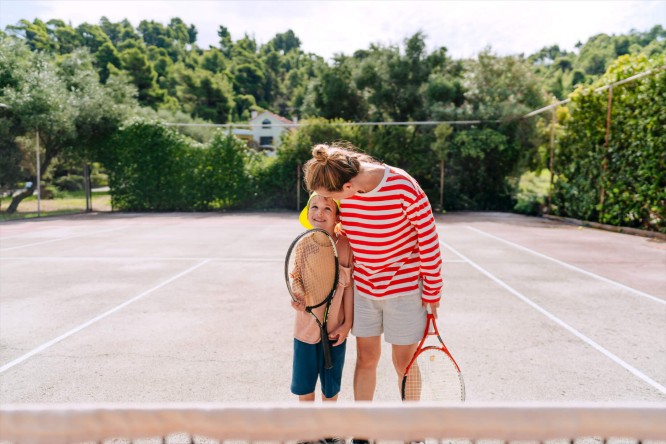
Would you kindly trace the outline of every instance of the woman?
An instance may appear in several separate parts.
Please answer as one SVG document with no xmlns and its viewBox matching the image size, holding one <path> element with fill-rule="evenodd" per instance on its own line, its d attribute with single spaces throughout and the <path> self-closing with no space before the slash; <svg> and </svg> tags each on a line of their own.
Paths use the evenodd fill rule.
<svg viewBox="0 0 666 444">
<path fill-rule="evenodd" d="M 310 191 L 339 201 L 342 228 L 350 243 L 354 256 L 354 323 L 352 329 L 357 341 L 357 358 L 354 377 L 354 395 L 356 400 L 373 400 L 376 383 L 376 372 L 381 352 L 381 333 L 392 345 L 393 364 L 400 384 L 405 370 L 424 332 L 426 316 L 425 307 L 428 303 L 436 316 L 442 286 L 441 267 L 442 263 L 436 226 L 431 207 L 425 194 L 416 181 L 403 170 L 383 164 L 347 145 L 320 145 L 313 147 L 312 158 L 304 166 L 306 186 Z"/>
</svg>

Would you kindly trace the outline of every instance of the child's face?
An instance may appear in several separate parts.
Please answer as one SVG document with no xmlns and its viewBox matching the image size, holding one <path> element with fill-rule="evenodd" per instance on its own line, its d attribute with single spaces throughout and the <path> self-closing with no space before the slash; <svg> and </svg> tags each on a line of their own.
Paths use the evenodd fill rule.
<svg viewBox="0 0 666 444">
<path fill-rule="evenodd" d="M 312 197 L 308 212 L 308 220 L 313 227 L 323 229 L 333 234 L 335 226 L 339 221 L 338 208 L 334 200 L 319 195 Z"/>
</svg>

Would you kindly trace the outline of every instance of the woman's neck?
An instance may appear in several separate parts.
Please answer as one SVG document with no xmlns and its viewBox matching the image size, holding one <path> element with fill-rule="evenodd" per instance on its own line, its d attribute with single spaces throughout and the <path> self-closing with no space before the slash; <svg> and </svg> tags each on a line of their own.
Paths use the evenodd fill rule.
<svg viewBox="0 0 666 444">
<path fill-rule="evenodd" d="M 384 176 L 385 168 L 384 164 L 379 164 L 364 162 L 362 162 L 359 174 L 352 179 L 355 184 L 358 193 L 366 193 L 375 189 L 381 182 Z"/>
</svg>

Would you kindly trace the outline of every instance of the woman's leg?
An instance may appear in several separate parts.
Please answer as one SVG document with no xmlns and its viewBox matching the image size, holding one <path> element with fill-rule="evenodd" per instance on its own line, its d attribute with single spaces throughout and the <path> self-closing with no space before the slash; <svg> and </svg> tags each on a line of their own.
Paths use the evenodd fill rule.
<svg viewBox="0 0 666 444">
<path fill-rule="evenodd" d="M 398 389 L 401 394 L 402 381 L 407 366 L 412 358 L 418 346 L 418 343 L 407 345 L 392 345 L 392 360 L 398 379 Z"/>
<path fill-rule="evenodd" d="M 375 336 L 371 337 L 356 337 L 357 347 L 357 357 L 354 376 L 354 399 L 358 401 L 365 400 L 369 401 L 373 399 L 376 385 L 376 376 L 377 368 L 381 354 L 381 336 Z"/>
</svg>

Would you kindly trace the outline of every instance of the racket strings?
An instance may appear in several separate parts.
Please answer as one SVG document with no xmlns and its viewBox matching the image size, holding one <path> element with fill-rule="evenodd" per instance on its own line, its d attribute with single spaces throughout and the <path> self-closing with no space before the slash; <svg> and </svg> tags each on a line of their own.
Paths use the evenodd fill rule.
<svg viewBox="0 0 666 444">
<path fill-rule="evenodd" d="M 316 306 L 324 302 L 331 293 L 335 279 L 336 265 L 335 248 L 331 238 L 324 233 L 316 232 L 304 237 L 297 243 L 292 252 L 289 267 L 290 284 L 295 297 L 301 297 L 304 304 L 309 307 Z"/>
<path fill-rule="evenodd" d="M 406 375 L 404 385 L 404 399 L 414 401 L 464 401 L 464 387 L 462 377 L 452 359 L 441 349 L 424 349 L 418 356 Z"/>
</svg>

